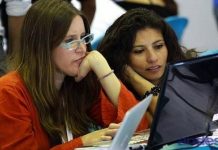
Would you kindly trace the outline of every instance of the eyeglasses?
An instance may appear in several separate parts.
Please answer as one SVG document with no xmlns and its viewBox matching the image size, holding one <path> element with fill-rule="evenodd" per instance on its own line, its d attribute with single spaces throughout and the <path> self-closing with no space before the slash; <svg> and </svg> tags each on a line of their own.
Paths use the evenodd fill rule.
<svg viewBox="0 0 218 150">
<path fill-rule="evenodd" d="M 81 42 L 83 44 L 88 44 L 93 40 L 94 36 L 93 34 L 89 34 L 85 36 L 81 39 L 79 40 L 72 40 L 68 42 L 65 42 L 61 43 L 61 47 L 71 51 L 74 50 L 75 50 L 80 47 Z"/>
</svg>

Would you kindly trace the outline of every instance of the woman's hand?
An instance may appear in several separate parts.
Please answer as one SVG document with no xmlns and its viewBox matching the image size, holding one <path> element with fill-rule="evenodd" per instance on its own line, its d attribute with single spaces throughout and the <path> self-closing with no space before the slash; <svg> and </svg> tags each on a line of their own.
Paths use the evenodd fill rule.
<svg viewBox="0 0 218 150">
<path fill-rule="evenodd" d="M 146 79 L 139 74 L 131 67 L 127 65 L 126 65 L 125 69 L 125 73 L 124 71 L 126 78 L 126 79 L 133 87 L 138 93 L 139 95 L 143 96 L 145 92 L 150 90 L 153 86 L 154 88 L 154 85 Z"/>
<path fill-rule="evenodd" d="M 89 52 L 80 65 L 77 77 L 75 77 L 75 80 L 78 82 L 84 78 L 88 73 L 91 70 L 96 74 L 104 90 L 107 94 L 111 101 L 116 107 L 118 103 L 118 98 L 120 91 L 121 86 L 120 82 L 111 69 L 106 60 L 102 55 L 101 53 L 100 53 L 96 50 L 93 51 Z"/>
<path fill-rule="evenodd" d="M 80 63 L 79 71 L 76 77 L 75 78 L 76 81 L 78 82 L 82 80 L 88 73 L 91 70 L 93 70 L 98 77 L 100 77 L 104 75 L 110 71 L 111 69 L 108 64 L 106 60 L 102 55 L 102 54 L 95 50 L 94 51 L 88 52 L 86 56 L 83 60 L 81 64 Z"/>
<path fill-rule="evenodd" d="M 132 79 L 133 80 L 134 77 L 137 76 L 141 76 L 133 70 L 132 67 L 131 68 L 128 64 L 127 66 L 126 64 L 124 73 L 125 77 L 125 78 L 130 84 Z"/>
<path fill-rule="evenodd" d="M 150 91 L 154 86 L 153 84 L 139 74 L 131 67 L 127 65 L 126 64 L 125 73 L 126 79 L 133 87 L 140 96 L 143 96 L 146 91 Z M 157 96 L 153 96 L 151 104 L 150 103 L 149 108 L 148 110 L 153 117 L 153 115 L 154 113 L 156 108 L 157 102 L 157 98 L 158 98 Z"/>
<path fill-rule="evenodd" d="M 83 136 L 82 137 L 82 141 L 85 147 L 86 146 L 90 146 L 95 145 L 102 141 L 108 141 L 112 140 L 115 135 L 117 131 L 120 126 L 120 124 L 112 123 L 108 126 L 108 128 L 103 129 L 95 131 L 91 133 L 87 134 Z"/>
</svg>

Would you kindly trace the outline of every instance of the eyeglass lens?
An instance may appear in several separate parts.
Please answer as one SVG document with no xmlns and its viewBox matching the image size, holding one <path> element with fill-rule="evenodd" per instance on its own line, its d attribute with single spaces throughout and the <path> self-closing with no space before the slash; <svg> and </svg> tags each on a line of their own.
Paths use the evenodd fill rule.
<svg viewBox="0 0 218 150">
<path fill-rule="evenodd" d="M 61 45 L 63 45 L 63 48 L 71 50 L 74 50 L 78 48 L 78 46 L 79 48 L 81 43 L 85 44 L 89 44 L 93 39 L 93 34 L 89 34 L 87 35 L 86 36 L 79 40 L 74 40 L 69 42 L 65 42 Z"/>
</svg>

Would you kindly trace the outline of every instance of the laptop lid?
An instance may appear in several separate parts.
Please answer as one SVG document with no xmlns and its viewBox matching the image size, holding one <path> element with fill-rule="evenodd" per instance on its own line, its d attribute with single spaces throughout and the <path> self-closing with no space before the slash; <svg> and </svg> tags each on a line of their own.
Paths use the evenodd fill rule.
<svg viewBox="0 0 218 150">
<path fill-rule="evenodd" d="M 149 95 L 149 96 L 145 98 L 133 107 L 127 111 L 121 125 L 114 138 L 109 149 L 110 150 L 124 150 L 128 148 L 128 144 L 130 140 L 138 126 L 148 107 L 152 99 L 152 95 Z"/>
<path fill-rule="evenodd" d="M 93 147 L 76 148 L 76 150 L 124 150 L 128 149 L 130 139 L 131 139 L 141 120 L 148 108 L 152 99 L 152 95 L 149 95 L 149 96 L 145 98 L 130 109 L 127 111 L 125 115 L 121 124 L 121 125 L 112 141 L 103 141 L 97 144 L 92 146 Z M 129 146 L 132 147 L 134 147 L 134 145 Z M 137 144 L 136 146 L 138 146 Z"/>
<path fill-rule="evenodd" d="M 187 140 L 188 137 L 193 137 L 201 135 L 207 135 L 215 128 L 217 128 L 216 119 L 211 119 L 214 118 L 214 114 L 218 113 L 218 55 L 211 55 L 181 62 L 178 62 L 174 64 L 170 64 L 167 68 L 164 80 L 160 94 L 154 118 L 151 129 L 150 135 L 147 146 L 147 149 L 156 149 L 162 147 L 163 145 L 175 142 L 179 140 Z"/>
</svg>

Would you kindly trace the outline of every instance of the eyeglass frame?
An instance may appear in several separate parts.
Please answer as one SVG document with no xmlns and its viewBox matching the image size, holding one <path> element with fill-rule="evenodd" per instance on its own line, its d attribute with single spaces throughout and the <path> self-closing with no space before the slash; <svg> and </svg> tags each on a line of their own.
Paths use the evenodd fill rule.
<svg viewBox="0 0 218 150">
<path fill-rule="evenodd" d="M 92 43 L 90 42 L 94 39 L 94 35 L 95 34 L 91 33 L 78 40 L 73 40 L 69 42 L 62 42 L 60 46 L 65 49 L 69 50 L 70 51 L 74 51 L 79 48 L 81 43 L 86 45 L 90 43 Z M 76 48 L 72 48 L 72 46 L 75 42 L 77 44 Z M 88 42 L 86 42 L 85 38 L 86 38 L 89 37 L 90 38 Z"/>
</svg>

